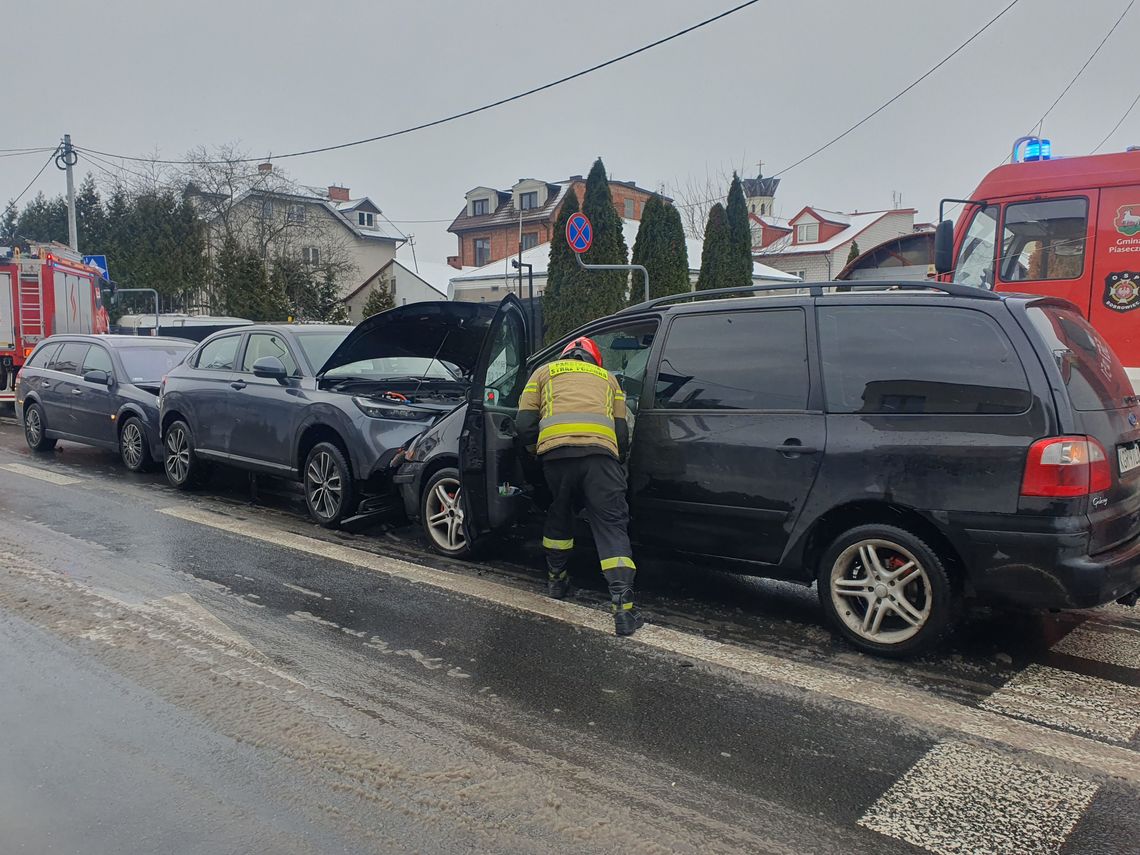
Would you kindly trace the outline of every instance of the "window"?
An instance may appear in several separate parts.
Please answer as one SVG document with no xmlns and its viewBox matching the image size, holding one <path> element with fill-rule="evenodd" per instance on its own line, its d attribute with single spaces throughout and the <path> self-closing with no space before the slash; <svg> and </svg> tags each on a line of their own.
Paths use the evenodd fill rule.
<svg viewBox="0 0 1140 855">
<path fill-rule="evenodd" d="M 522 241 L 521 245 L 523 250 L 528 250 L 538 245 L 538 232 L 530 232 L 522 234 Z"/>
<path fill-rule="evenodd" d="M 590 334 L 602 352 L 603 367 L 615 374 L 627 396 L 627 403 L 630 409 L 636 413 L 642 392 L 650 351 L 657 329 L 657 322 L 642 322 L 637 324 L 620 327 Z"/>
<path fill-rule="evenodd" d="M 373 228 L 375 223 L 374 218 L 374 214 L 370 212 L 358 212 L 358 225 Z"/>
<path fill-rule="evenodd" d="M 200 350 L 195 364 L 197 368 L 208 370 L 233 370 L 240 336 L 236 334 L 215 339 L 209 342 Z"/>
<path fill-rule="evenodd" d="M 494 403 L 506 407 L 517 407 L 527 376 L 525 372 L 525 355 L 526 337 L 522 321 L 516 312 L 509 312 L 496 333 L 491 349 L 492 357 L 488 365 L 486 385 L 489 394 L 491 389 L 496 392 Z"/>
<path fill-rule="evenodd" d="M 636 216 L 636 201 L 632 199 L 626 199 L 624 202 L 624 215 L 625 219 L 634 219 Z"/>
<path fill-rule="evenodd" d="M 1088 216 L 1088 199 L 1074 198 L 1009 204 L 1005 208 L 1000 274 L 1003 281 L 1074 279 L 1080 277 L 1083 269 Z"/>
<path fill-rule="evenodd" d="M 51 370 L 78 375 L 80 367 L 84 362 L 89 345 L 82 343 L 64 342 L 50 365 Z"/>
<path fill-rule="evenodd" d="M 760 212 L 761 216 L 765 216 L 768 212 L 766 209 L 766 205 L 765 203 L 761 203 L 761 208 Z"/>
<path fill-rule="evenodd" d="M 804 244 L 818 242 L 819 236 L 819 224 L 815 222 L 813 222 L 796 225 L 796 242 Z"/>
<path fill-rule="evenodd" d="M 491 262 L 490 238 L 478 238 L 473 241 L 475 261 L 475 266 L 481 267 Z"/>
<path fill-rule="evenodd" d="M 286 222 L 294 224 L 303 224 L 306 220 L 306 210 L 303 204 L 294 203 L 288 205 L 287 211 Z"/>
<path fill-rule="evenodd" d="M 282 362 L 288 374 L 293 376 L 297 371 L 297 366 L 286 343 L 280 336 L 270 333 L 254 333 L 249 336 L 242 365 L 242 372 L 252 373 L 255 361 L 265 357 L 276 357 Z"/>
<path fill-rule="evenodd" d="M 81 374 L 85 374 L 90 371 L 97 370 L 103 371 L 110 375 L 114 374 L 113 364 L 109 353 L 101 346 L 92 345 L 88 351 L 83 363 Z"/>
<path fill-rule="evenodd" d="M 1116 355 L 1092 326 L 1075 311 L 1057 306 L 1031 306 L 1028 310 L 1029 318 L 1056 359 L 1074 407 L 1082 411 L 1098 411 L 1122 408 L 1125 398 L 1133 394 L 1132 386 L 1125 370 Z"/>
<path fill-rule="evenodd" d="M 527 210 L 536 209 L 538 206 L 538 195 L 537 191 L 530 191 L 532 192 L 521 193 L 519 197 L 521 210 Z"/>
<path fill-rule="evenodd" d="M 314 266 L 320 265 L 321 261 L 321 256 L 319 248 L 315 247 L 302 247 L 302 261 L 306 264 Z"/>
<path fill-rule="evenodd" d="M 131 383 L 153 383 L 158 381 L 184 360 L 191 347 L 178 344 L 165 344 L 160 346 L 153 345 L 118 347 L 117 351 L 127 377 Z"/>
<path fill-rule="evenodd" d="M 998 206 L 986 206 L 978 209 L 974 215 L 962 244 L 953 275 L 955 283 L 989 289 L 993 287 L 993 269 L 996 240 L 996 229 L 998 213 Z"/>
<path fill-rule="evenodd" d="M 655 390 L 657 407 L 669 409 L 736 410 L 801 410 L 806 407 L 809 386 L 805 315 L 799 308 L 677 317 L 669 329 Z"/>
<path fill-rule="evenodd" d="M 347 336 L 350 330 L 346 330 L 329 333 L 312 333 L 300 332 L 295 335 L 309 363 L 315 371 L 319 371 Z"/>
<path fill-rule="evenodd" d="M 944 307 L 916 306 L 839 306 L 819 308 L 821 349 L 828 411 L 834 413 L 920 414 L 1014 414 L 1026 411 L 1031 401 L 1026 375 L 1008 337 L 993 319 L 975 310 Z"/>
<path fill-rule="evenodd" d="M 56 352 L 61 345 L 57 343 L 50 343 L 39 348 L 33 355 L 30 360 L 26 363 L 26 367 L 33 368 L 46 368 L 51 362 Z"/>
<path fill-rule="evenodd" d="M 485 199 L 477 199 L 472 201 L 472 207 L 471 216 L 475 217 L 487 215 L 489 211 L 489 200 Z"/>
</svg>

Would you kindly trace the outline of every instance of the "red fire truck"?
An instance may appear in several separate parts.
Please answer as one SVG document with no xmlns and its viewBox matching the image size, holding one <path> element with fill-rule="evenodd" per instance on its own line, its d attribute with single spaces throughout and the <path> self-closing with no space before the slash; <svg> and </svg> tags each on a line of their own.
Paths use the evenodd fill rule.
<svg viewBox="0 0 1140 855">
<path fill-rule="evenodd" d="M 82 257 L 63 244 L 54 243 L 33 243 L 25 246 L 0 250 L 0 387 L 0 402 L 14 401 L 13 379 L 38 342 L 45 337 L 58 333 L 107 333 L 109 328 L 108 316 L 102 304 L 101 277 L 98 269 L 82 264 Z"/>
<path fill-rule="evenodd" d="M 935 246 L 936 269 L 944 280 L 1000 291 L 1030 293 L 1061 297 L 1075 304 L 1121 359 L 1135 388 L 1140 386 L 1140 150 L 1076 157 L 1052 158 L 1050 141 L 1027 136 L 1015 143 L 1010 162 L 989 172 L 968 200 L 943 199 L 943 209 L 950 202 L 964 205 L 956 227 L 946 219 L 939 223 Z"/>
</svg>

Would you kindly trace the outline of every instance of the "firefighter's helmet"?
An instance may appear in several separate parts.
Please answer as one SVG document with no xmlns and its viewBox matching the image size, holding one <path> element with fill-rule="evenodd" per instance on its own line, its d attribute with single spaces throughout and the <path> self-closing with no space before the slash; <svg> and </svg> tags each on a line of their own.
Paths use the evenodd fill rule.
<svg viewBox="0 0 1140 855">
<path fill-rule="evenodd" d="M 602 366 L 602 354 L 597 344 L 592 338 L 582 336 L 570 341 L 563 350 L 561 356 L 565 358 L 591 362 L 600 367 Z"/>
</svg>

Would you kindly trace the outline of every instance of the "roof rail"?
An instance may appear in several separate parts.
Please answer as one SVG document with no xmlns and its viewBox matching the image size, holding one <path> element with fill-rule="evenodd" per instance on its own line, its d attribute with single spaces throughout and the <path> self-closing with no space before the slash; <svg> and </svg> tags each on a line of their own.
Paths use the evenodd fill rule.
<svg viewBox="0 0 1140 855">
<path fill-rule="evenodd" d="M 840 288 L 844 292 L 902 290 L 936 291 L 951 296 L 969 299 L 1002 300 L 1001 294 L 970 286 L 925 280 L 832 280 L 821 282 L 805 282 L 769 283 L 758 285 L 684 292 L 652 299 L 621 310 L 617 315 L 646 310 L 667 304 L 683 302 L 699 298 L 711 298 L 716 299 L 775 291 L 796 291 L 807 289 L 811 297 L 825 296 L 825 291 L 837 292 Z"/>
</svg>

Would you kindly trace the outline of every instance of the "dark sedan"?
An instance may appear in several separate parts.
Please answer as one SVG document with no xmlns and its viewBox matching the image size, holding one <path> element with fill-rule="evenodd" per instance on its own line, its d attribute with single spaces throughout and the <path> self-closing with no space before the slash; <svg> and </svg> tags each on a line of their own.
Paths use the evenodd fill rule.
<svg viewBox="0 0 1140 855">
<path fill-rule="evenodd" d="M 427 303 L 404 306 L 369 318 L 355 328 L 299 325 L 261 325 L 216 334 L 205 340 L 165 381 L 161 402 L 166 471 L 170 483 L 183 490 L 201 482 L 212 463 L 301 480 L 312 519 L 330 528 L 357 514 L 366 498 L 397 500 L 391 480 L 405 444 L 440 417 L 465 402 L 473 365 L 478 360 L 494 309 L 468 304 Z"/>
<path fill-rule="evenodd" d="M 126 467 L 139 472 L 161 457 L 157 396 L 163 377 L 183 360 L 195 343 L 178 338 L 93 335 L 63 335 L 50 337 L 39 344 L 16 379 L 16 408 L 30 449 L 39 452 L 52 450 L 60 438 L 117 451 Z"/>
</svg>

